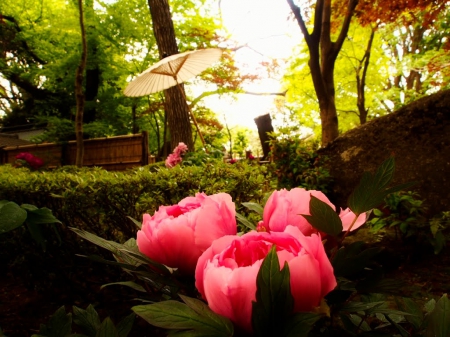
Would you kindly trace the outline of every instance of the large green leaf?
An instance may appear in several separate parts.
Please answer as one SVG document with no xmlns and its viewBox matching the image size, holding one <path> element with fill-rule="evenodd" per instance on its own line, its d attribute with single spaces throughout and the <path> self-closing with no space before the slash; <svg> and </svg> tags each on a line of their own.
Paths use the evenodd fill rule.
<svg viewBox="0 0 450 337">
<path fill-rule="evenodd" d="M 100 326 L 101 322 L 99 317 L 96 311 L 92 305 L 89 305 L 86 310 L 80 308 L 76 306 L 73 306 L 73 322 L 78 325 L 85 334 L 90 337 L 95 337 Z"/>
<path fill-rule="evenodd" d="M 62 306 L 51 316 L 47 325 L 42 324 L 40 329 L 39 334 L 31 336 L 36 337 L 40 336 L 44 337 L 62 337 L 70 335 L 72 331 L 72 313 L 66 313 L 64 306 Z"/>
<path fill-rule="evenodd" d="M 427 325 L 426 333 L 426 337 L 446 337 L 450 336 L 450 302 L 446 293 L 436 303 L 433 311 L 429 315 L 426 319 Z"/>
<path fill-rule="evenodd" d="M 263 208 L 260 204 L 251 202 L 243 202 L 242 205 L 251 210 L 255 212 L 261 216 L 263 215 Z"/>
<path fill-rule="evenodd" d="M 295 313 L 291 318 L 285 326 L 284 329 L 284 337 L 307 337 L 314 325 L 321 317 L 321 315 L 314 313 Z"/>
<path fill-rule="evenodd" d="M 238 213 L 235 214 L 238 222 L 251 230 L 256 230 L 256 229 L 255 225 L 251 222 L 244 216 Z"/>
<path fill-rule="evenodd" d="M 355 275 L 356 275 L 365 269 L 377 254 L 379 254 L 383 249 L 379 247 L 365 248 L 365 243 L 361 241 L 356 241 L 345 247 L 341 247 L 337 252 L 333 260 L 331 261 L 334 269 L 335 276 L 341 276 L 346 278 L 350 278 Z"/>
<path fill-rule="evenodd" d="M 409 298 L 403 298 L 397 302 L 398 306 L 400 310 L 404 311 L 409 313 L 410 315 L 405 316 L 405 319 L 414 326 L 415 329 L 417 330 L 422 326 L 423 322 L 423 316 L 424 316 L 421 308 L 415 301 Z"/>
<path fill-rule="evenodd" d="M 100 287 L 100 289 L 102 289 L 108 286 L 115 285 L 119 285 L 126 286 L 138 291 L 142 292 L 146 292 L 145 288 L 138 284 L 132 281 L 125 281 L 121 282 L 116 282 L 105 284 Z"/>
<path fill-rule="evenodd" d="M 0 234 L 8 232 L 14 229 L 19 227 L 26 221 L 27 217 L 27 212 L 18 205 L 16 203 L 2 200 L 0 204 Z"/>
<path fill-rule="evenodd" d="M 99 328 L 95 336 L 96 337 L 120 337 L 118 332 L 114 324 L 111 319 L 108 316 L 102 323 Z"/>
<path fill-rule="evenodd" d="M 233 332 L 230 324 L 222 324 L 223 321 L 217 318 L 211 318 L 211 315 L 217 315 L 212 312 L 200 314 L 195 310 L 183 303 L 172 300 L 165 301 L 146 305 L 140 305 L 132 307 L 133 311 L 149 323 L 155 326 L 166 329 L 187 330 L 195 334 L 188 333 L 187 335 L 198 336 L 208 336 L 227 337 L 232 336 Z M 183 336 L 187 334 L 181 332 Z"/>
<path fill-rule="evenodd" d="M 318 230 L 326 233 L 330 235 L 335 236 L 342 232 L 343 228 L 341 220 L 335 211 L 331 206 L 317 198 L 311 195 L 309 206 L 310 212 L 311 215 L 307 215 L 301 214 L 312 226 Z"/>
<path fill-rule="evenodd" d="M 396 192 L 414 185 L 414 183 L 408 183 L 396 186 L 391 188 L 387 188 L 389 184 L 392 180 L 395 169 L 395 164 L 394 157 L 391 157 L 383 162 L 374 175 L 368 172 L 364 173 L 360 182 L 348 199 L 348 203 L 349 207 L 355 214 L 359 215 L 365 212 L 369 211 L 378 206 L 382 203 L 385 197 L 389 194 Z"/>
<path fill-rule="evenodd" d="M 281 271 L 277 254 L 276 253 L 276 246 L 273 246 L 263 262 L 257 276 L 257 284 L 256 301 L 252 305 L 252 324 L 254 331 L 257 336 L 274 336 L 280 333 L 280 327 L 284 326 L 293 309 L 294 302 L 290 288 L 290 274 L 287 262 Z"/>
<path fill-rule="evenodd" d="M 22 204 L 21 207 L 26 210 L 28 214 L 26 222 L 33 225 L 36 224 L 41 224 L 62 223 L 53 215 L 51 210 L 45 207 L 41 208 L 37 208 L 36 206 L 27 204 Z"/>
<path fill-rule="evenodd" d="M 108 240 L 104 239 L 86 231 L 71 227 L 70 229 L 78 235 L 84 239 L 89 241 L 103 248 L 108 250 L 121 258 L 121 262 L 126 262 L 126 264 L 136 266 L 136 267 L 144 263 L 149 264 L 157 268 L 160 273 L 164 275 L 171 275 L 170 271 L 163 265 L 152 260 L 143 254 L 139 252 L 134 240 L 128 240 L 124 245 Z"/>
<path fill-rule="evenodd" d="M 180 294 L 181 299 L 192 309 L 200 315 L 208 318 L 212 321 L 216 322 L 218 326 L 223 326 L 228 335 L 232 336 L 234 329 L 233 325 L 229 319 L 223 316 L 217 314 L 210 309 L 207 304 L 200 300 L 182 295 Z"/>
<path fill-rule="evenodd" d="M 131 313 L 131 314 L 127 316 L 118 323 L 116 327 L 119 335 L 119 337 L 127 337 L 130 332 L 132 329 L 135 319 L 136 316 L 135 313 Z"/>
</svg>

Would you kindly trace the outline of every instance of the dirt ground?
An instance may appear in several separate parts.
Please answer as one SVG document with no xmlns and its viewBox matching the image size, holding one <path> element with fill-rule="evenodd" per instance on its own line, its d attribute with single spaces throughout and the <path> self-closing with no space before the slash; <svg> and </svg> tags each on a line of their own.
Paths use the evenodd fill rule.
<svg viewBox="0 0 450 337">
<path fill-rule="evenodd" d="M 85 309 L 89 304 L 93 304 L 99 313 L 102 320 L 109 315 L 115 323 L 130 313 L 130 307 L 139 303 L 135 299 L 141 296 L 131 289 L 120 286 L 106 287 L 100 291 L 100 286 L 106 283 L 127 280 L 127 276 L 123 274 L 114 267 L 110 267 L 93 262 L 81 257 L 77 257 L 72 262 L 53 270 L 39 265 L 40 272 L 36 272 L 28 263 L 16 263 L 2 270 L 2 274 L 0 278 L 0 326 L 5 337 L 28 337 L 38 332 L 41 323 L 46 323 L 54 312 L 63 304 L 69 312 L 73 305 Z M 446 293 L 450 293 L 450 244 L 440 254 L 435 256 L 431 250 L 423 249 L 418 251 L 413 247 L 402 247 L 399 242 L 391 238 L 380 240 L 380 238 L 363 230 L 349 240 L 364 240 L 375 246 L 380 245 L 386 249 L 387 276 L 405 281 L 406 287 L 402 288 L 402 296 L 410 296 L 423 303 L 432 297 L 439 297 Z M 129 336 L 163 336 L 162 331 L 156 330 L 138 317 Z M 39 264 L 32 259 L 28 256 L 31 263 Z M 31 270 L 35 274 L 28 274 Z"/>
</svg>

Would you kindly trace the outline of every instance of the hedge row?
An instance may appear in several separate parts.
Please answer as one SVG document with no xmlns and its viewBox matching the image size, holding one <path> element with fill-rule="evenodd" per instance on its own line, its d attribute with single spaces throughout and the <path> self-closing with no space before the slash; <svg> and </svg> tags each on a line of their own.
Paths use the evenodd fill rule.
<svg viewBox="0 0 450 337">
<path fill-rule="evenodd" d="M 175 204 L 183 198 L 199 192 L 210 194 L 225 192 L 231 195 L 239 210 L 241 203 L 250 201 L 261 202 L 265 192 L 271 190 L 270 179 L 266 167 L 241 162 L 231 165 L 218 161 L 201 166 L 180 166 L 170 169 L 156 165 L 143 167 L 125 172 L 109 172 L 99 168 L 77 168 L 69 165 L 53 171 L 33 172 L 25 168 L 15 168 L 9 165 L 0 166 L 0 200 L 5 199 L 21 204 L 26 203 L 50 208 L 55 216 L 66 226 L 81 228 L 108 239 L 121 241 L 135 235 L 136 227 L 129 217 L 141 221 L 143 213 L 153 213 L 161 205 Z"/>
</svg>

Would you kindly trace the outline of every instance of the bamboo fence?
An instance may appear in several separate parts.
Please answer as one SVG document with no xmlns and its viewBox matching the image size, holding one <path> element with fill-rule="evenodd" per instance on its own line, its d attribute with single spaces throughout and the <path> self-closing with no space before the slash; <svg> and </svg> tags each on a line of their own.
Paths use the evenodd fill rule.
<svg viewBox="0 0 450 337">
<path fill-rule="evenodd" d="M 83 166 L 91 167 L 96 166 L 112 171 L 123 171 L 130 168 L 149 164 L 148 137 L 148 132 L 143 132 L 139 134 L 100 138 L 84 140 L 84 151 Z M 76 140 L 63 143 L 52 143 L 36 144 L 17 146 L 11 146 L 0 148 L 0 164 L 14 163 L 16 159 L 16 155 L 23 152 L 28 152 L 42 159 L 48 168 L 54 168 L 66 165 L 75 165 L 76 153 Z"/>
</svg>

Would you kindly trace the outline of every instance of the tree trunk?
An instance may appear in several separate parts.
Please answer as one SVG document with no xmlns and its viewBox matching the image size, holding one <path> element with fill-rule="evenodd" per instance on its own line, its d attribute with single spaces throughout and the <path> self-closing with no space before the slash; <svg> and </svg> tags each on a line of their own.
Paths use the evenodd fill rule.
<svg viewBox="0 0 450 337">
<path fill-rule="evenodd" d="M 193 146 L 192 131 L 189 116 L 188 106 L 183 94 L 184 89 L 183 85 L 180 85 L 164 90 L 165 100 L 165 105 L 171 137 L 171 148 L 175 148 L 179 142 L 184 142 L 190 151 L 194 150 Z M 148 0 L 148 3 L 152 20 L 153 31 L 157 42 L 159 53 L 161 59 L 168 56 L 178 53 L 178 47 L 176 42 L 174 28 L 169 5 L 168 0 Z"/>
<path fill-rule="evenodd" d="M 334 71 L 334 67 L 337 56 L 341 49 L 349 28 L 351 19 L 354 13 L 358 0 L 349 0 L 346 13 L 338 37 L 336 41 L 331 41 L 331 0 L 316 0 L 314 19 L 313 18 L 314 26 L 313 30 L 310 34 L 301 13 L 300 7 L 294 4 L 294 0 L 287 0 L 303 34 L 310 54 L 309 66 L 316 94 L 318 99 L 322 130 L 322 146 L 325 146 L 338 137 L 338 119 L 335 102 Z"/>
<path fill-rule="evenodd" d="M 366 77 L 368 69 L 370 62 L 371 50 L 375 34 L 376 26 L 374 29 L 372 26 L 372 29 L 367 46 L 365 53 L 363 57 L 359 62 L 358 67 L 356 71 L 357 93 L 357 101 L 358 113 L 361 125 L 365 124 L 367 120 L 368 110 L 365 106 L 365 91 Z"/>
<path fill-rule="evenodd" d="M 85 98 L 83 92 L 83 75 L 85 70 L 87 58 L 87 49 L 86 34 L 84 25 L 83 12 L 83 4 L 82 0 L 78 0 L 79 10 L 79 19 L 81 31 L 82 45 L 82 50 L 80 63 L 76 70 L 75 87 L 75 91 L 77 107 L 76 114 L 75 122 L 76 142 L 77 146 L 76 157 L 76 166 L 82 167 L 83 163 L 84 150 L 83 135 L 83 114 L 84 110 Z"/>
<path fill-rule="evenodd" d="M 256 117 L 254 120 L 257 126 L 258 132 L 262 147 L 263 152 L 263 156 L 262 160 L 267 160 L 269 156 L 270 150 L 270 143 L 269 145 L 270 138 L 268 134 L 269 132 L 273 132 L 274 130 L 271 119 L 270 114 L 267 114 Z"/>
</svg>

